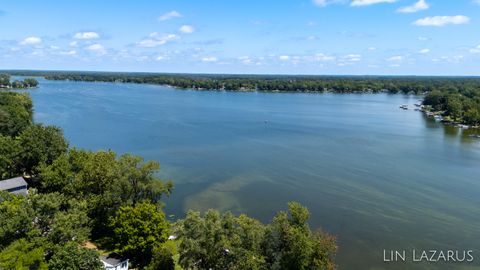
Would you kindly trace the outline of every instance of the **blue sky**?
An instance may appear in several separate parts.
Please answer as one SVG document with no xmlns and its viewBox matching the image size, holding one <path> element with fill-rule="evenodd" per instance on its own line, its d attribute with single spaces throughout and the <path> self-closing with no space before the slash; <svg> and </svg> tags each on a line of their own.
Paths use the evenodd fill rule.
<svg viewBox="0 0 480 270">
<path fill-rule="evenodd" d="M 92 70 L 203 73 L 331 74 L 412 75 L 480 75 L 480 0 L 235 0 L 104 0 L 100 1 L 86 0 L 0 0 L 0 69 Z"/>
</svg>

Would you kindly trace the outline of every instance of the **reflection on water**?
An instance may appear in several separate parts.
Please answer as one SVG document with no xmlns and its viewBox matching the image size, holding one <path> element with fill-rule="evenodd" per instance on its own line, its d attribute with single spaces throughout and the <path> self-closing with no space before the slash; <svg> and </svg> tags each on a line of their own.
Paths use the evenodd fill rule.
<svg viewBox="0 0 480 270">
<path fill-rule="evenodd" d="M 311 226 L 320 227 L 338 236 L 340 249 L 337 259 L 341 269 L 450 269 L 472 266 L 465 264 L 386 264 L 382 262 L 384 249 L 475 249 L 480 256 L 480 178 L 480 140 L 468 136 L 472 131 L 443 125 L 413 110 L 401 111 L 398 105 L 416 103 L 419 97 L 379 94 L 274 94 L 210 92 L 177 90 L 159 86 L 125 84 L 41 81 L 40 88 L 32 91 L 37 121 L 61 126 L 72 145 L 92 149 L 112 149 L 120 153 L 129 152 L 160 161 L 162 166 L 161 177 L 174 180 L 176 185 L 173 196 L 167 200 L 167 213 L 182 217 L 187 209 L 204 210 L 210 208 L 243 212 L 265 221 L 271 219 L 275 212 L 285 208 L 288 201 L 295 200 L 307 205 L 312 213 Z M 473 265 L 480 267 L 480 257 Z"/>
</svg>

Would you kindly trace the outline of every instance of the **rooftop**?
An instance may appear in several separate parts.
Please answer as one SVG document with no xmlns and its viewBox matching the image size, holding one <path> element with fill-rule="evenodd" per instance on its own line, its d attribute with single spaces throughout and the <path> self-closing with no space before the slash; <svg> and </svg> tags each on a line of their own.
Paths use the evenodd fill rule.
<svg viewBox="0 0 480 270">
<path fill-rule="evenodd" d="M 104 262 L 110 265 L 114 266 L 119 264 L 127 260 L 127 258 L 116 253 L 112 253 L 108 255 L 100 256 L 100 259 Z"/>
<path fill-rule="evenodd" d="M 0 190 L 8 190 L 19 187 L 26 186 L 27 186 L 27 184 L 23 177 L 17 177 L 15 178 L 3 180 L 0 181 Z"/>
</svg>

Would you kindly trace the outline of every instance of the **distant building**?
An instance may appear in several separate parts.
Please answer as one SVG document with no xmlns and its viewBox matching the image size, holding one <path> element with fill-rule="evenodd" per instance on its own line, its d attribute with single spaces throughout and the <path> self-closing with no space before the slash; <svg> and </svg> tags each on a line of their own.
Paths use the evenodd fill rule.
<svg viewBox="0 0 480 270">
<path fill-rule="evenodd" d="M 3 180 L 0 181 L 0 190 L 6 191 L 15 194 L 27 195 L 28 190 L 28 186 L 26 182 L 23 178 L 24 177 L 17 177 L 15 178 Z"/>
<path fill-rule="evenodd" d="M 129 265 L 129 261 L 127 258 L 120 255 L 116 253 L 114 253 L 104 256 L 100 256 L 100 259 L 104 265 L 105 269 L 108 270 L 128 270 Z"/>
</svg>

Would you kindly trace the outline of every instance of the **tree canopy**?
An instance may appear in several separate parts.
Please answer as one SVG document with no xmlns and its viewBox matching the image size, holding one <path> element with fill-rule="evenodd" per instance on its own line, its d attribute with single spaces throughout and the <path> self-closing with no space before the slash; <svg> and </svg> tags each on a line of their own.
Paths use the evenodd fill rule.
<svg viewBox="0 0 480 270">
<path fill-rule="evenodd" d="M 180 265 L 187 269 L 309 269 L 335 269 L 333 258 L 337 250 L 335 238 L 320 231 L 312 232 L 307 222 L 309 217 L 308 209 L 297 203 L 289 203 L 289 212 L 279 212 L 270 224 L 264 225 L 256 220 L 243 215 L 236 217 L 229 213 L 221 214 L 214 210 L 210 210 L 202 217 L 198 212 L 189 212 L 184 220 L 179 221 L 178 233 L 180 241 L 179 249 L 180 255 Z"/>
</svg>

